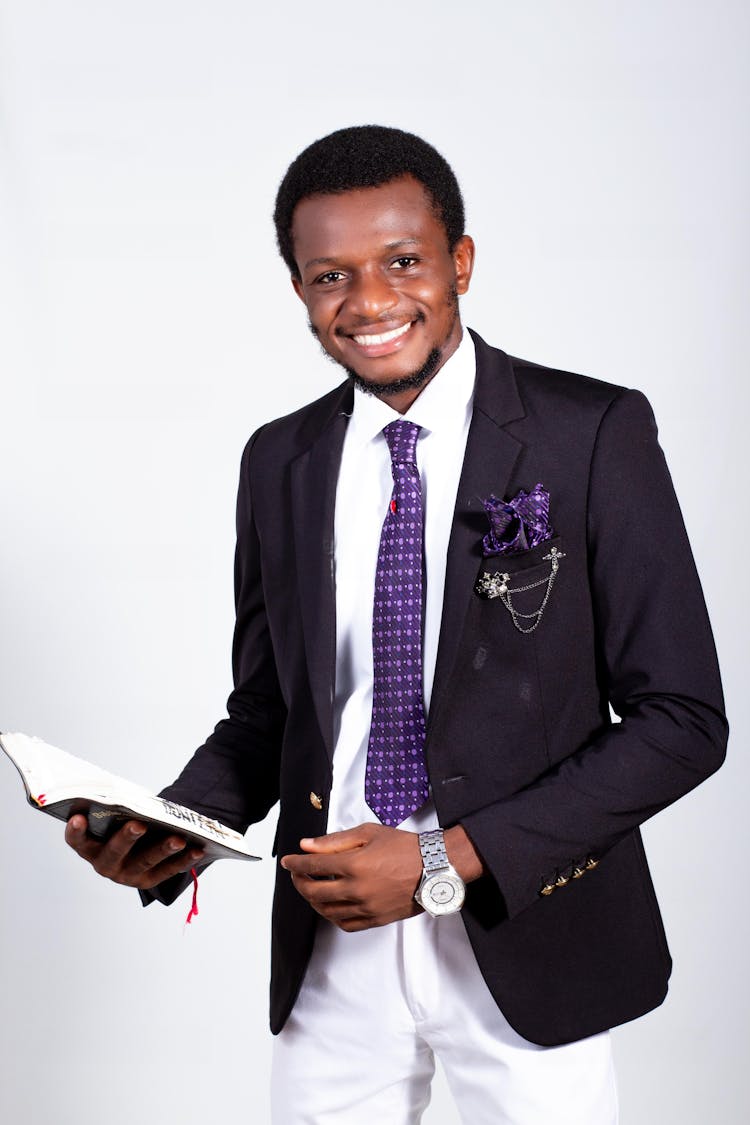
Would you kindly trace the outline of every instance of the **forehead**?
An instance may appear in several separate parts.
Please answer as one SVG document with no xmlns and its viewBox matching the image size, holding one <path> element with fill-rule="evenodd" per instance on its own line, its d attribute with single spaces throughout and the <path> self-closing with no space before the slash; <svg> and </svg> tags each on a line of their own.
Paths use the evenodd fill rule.
<svg viewBox="0 0 750 1125">
<path fill-rule="evenodd" d="M 408 176 L 377 187 L 353 190 L 337 194 L 316 195 L 302 199 L 293 214 L 292 233 L 296 261 L 303 270 L 312 259 L 329 259 L 374 252 L 394 243 L 412 240 L 437 243 L 447 250 L 447 235 L 430 196 L 419 182 Z"/>
</svg>

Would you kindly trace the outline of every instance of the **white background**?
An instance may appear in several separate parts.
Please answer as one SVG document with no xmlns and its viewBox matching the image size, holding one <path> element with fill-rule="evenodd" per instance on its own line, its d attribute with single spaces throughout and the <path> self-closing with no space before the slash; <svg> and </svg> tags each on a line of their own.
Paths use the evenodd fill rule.
<svg viewBox="0 0 750 1125">
<path fill-rule="evenodd" d="M 449 157 L 463 186 L 479 259 L 463 317 L 491 342 L 519 355 L 643 389 L 654 405 L 712 613 L 733 729 L 729 763 L 717 777 L 647 827 L 646 838 L 676 964 L 669 1001 L 657 1012 L 615 1034 L 624 1125 L 738 1125 L 748 1120 L 746 760 L 747 529 L 748 176 L 748 7 L 739 0 L 485 3 L 278 4 L 263 11 L 240 0 L 2 0 L 0 21 L 0 729 L 31 732 L 154 788 L 169 780 L 222 714 L 230 683 L 234 493 L 240 452 L 251 430 L 334 386 L 339 374 L 319 356 L 274 245 L 270 216 L 278 180 L 301 147 L 337 126 L 374 121 L 419 131 Z M 133 894 L 99 879 L 62 844 L 62 825 L 27 808 L 14 767 L 2 759 L 0 1118 L 11 1125 L 230 1120 L 267 1121 L 267 961 L 272 865 L 219 864 L 202 880 L 201 917 L 183 934 L 186 903 L 142 911 Z M 458 1119 L 441 1082 L 424 1122 L 447 1125 Z M 256 849 L 268 858 L 273 823 L 250 829 Z"/>
</svg>

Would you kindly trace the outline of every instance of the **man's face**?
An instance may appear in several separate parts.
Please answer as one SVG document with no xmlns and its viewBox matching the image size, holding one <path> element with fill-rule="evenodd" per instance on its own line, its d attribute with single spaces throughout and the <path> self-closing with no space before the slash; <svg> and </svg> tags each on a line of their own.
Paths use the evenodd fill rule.
<svg viewBox="0 0 750 1125">
<path fill-rule="evenodd" d="M 295 208 L 292 232 L 300 279 L 292 279 L 296 291 L 307 307 L 311 328 L 329 356 L 344 367 L 363 385 L 403 413 L 417 396 L 421 387 L 455 350 L 462 336 L 456 297 L 468 290 L 475 248 L 467 235 L 450 251 L 445 230 L 421 184 L 407 176 L 381 186 L 332 195 L 316 195 L 303 200 Z"/>
</svg>

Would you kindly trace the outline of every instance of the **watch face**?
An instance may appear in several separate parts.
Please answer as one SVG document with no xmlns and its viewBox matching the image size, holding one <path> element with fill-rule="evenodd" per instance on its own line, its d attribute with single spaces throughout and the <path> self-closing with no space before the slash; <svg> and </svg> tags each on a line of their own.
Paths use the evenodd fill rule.
<svg viewBox="0 0 750 1125">
<path fill-rule="evenodd" d="M 463 882 L 460 878 L 446 874 L 439 874 L 428 880 L 422 891 L 422 904 L 432 915 L 441 915 L 451 913 L 459 910 L 463 904 L 465 895 L 465 888 Z"/>
</svg>

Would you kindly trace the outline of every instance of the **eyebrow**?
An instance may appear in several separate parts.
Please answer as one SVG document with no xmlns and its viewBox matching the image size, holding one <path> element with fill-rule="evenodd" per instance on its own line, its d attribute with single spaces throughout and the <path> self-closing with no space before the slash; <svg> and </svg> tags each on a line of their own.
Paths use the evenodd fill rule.
<svg viewBox="0 0 750 1125">
<path fill-rule="evenodd" d="M 419 245 L 419 240 L 415 238 L 408 238 L 406 239 L 400 239 L 387 244 L 384 249 L 391 252 L 402 247 Z M 335 264 L 337 259 L 326 257 L 320 257 L 312 259 L 305 263 L 303 269 L 306 270 L 314 266 L 327 265 Z"/>
</svg>

